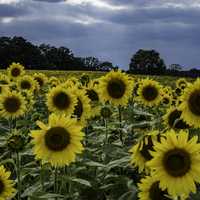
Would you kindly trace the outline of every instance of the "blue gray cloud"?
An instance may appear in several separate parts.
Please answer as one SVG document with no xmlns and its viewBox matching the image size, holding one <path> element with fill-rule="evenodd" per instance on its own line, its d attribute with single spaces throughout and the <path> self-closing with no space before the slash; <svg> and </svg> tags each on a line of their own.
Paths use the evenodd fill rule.
<svg viewBox="0 0 200 200">
<path fill-rule="evenodd" d="M 127 69 L 132 55 L 140 48 L 149 49 L 155 49 L 160 52 L 167 64 L 178 63 L 187 67 L 195 67 L 200 65 L 199 55 L 200 47 L 200 43 L 199 39 L 200 31 L 199 21 L 200 15 L 200 0 L 171 0 L 167 1 L 163 0 L 155 0 L 153 1 L 145 0 L 69 0 L 65 1 L 61 0 L 24 0 L 18 1 L 12 0 L 12 2 L 5 4 L 0 2 L 0 36 L 13 36 L 15 35 L 22 36 L 37 44 L 43 43 L 43 42 L 58 46 L 68 46 L 77 56 L 95 56 L 103 60 L 108 60 L 121 67 Z"/>
</svg>

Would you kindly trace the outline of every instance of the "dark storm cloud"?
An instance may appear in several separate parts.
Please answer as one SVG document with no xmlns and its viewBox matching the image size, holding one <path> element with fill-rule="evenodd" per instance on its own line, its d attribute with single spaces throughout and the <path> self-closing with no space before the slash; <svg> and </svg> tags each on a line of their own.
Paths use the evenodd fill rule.
<svg viewBox="0 0 200 200">
<path fill-rule="evenodd" d="M 108 60 L 122 67 L 127 69 L 132 55 L 140 48 L 149 49 L 156 49 L 165 60 L 167 64 L 174 63 L 178 63 L 187 66 L 197 66 L 199 62 L 200 40 L 198 39 L 200 34 L 199 17 L 200 19 L 200 7 L 187 4 L 188 1 L 183 0 L 181 5 L 179 0 L 170 1 L 170 6 L 163 3 L 167 1 L 156 0 L 152 1 L 146 0 L 104 0 L 105 5 L 99 4 L 99 0 L 87 1 L 87 3 L 71 4 L 64 3 L 60 0 L 22 0 L 21 3 L 4 5 L 0 3 L 0 17 L 5 17 L 0 20 L 0 36 L 7 35 L 9 36 L 20 35 L 37 44 L 45 42 L 57 46 L 66 46 L 72 50 L 77 56 L 96 56 L 103 60 Z M 5 18 L 10 16 L 11 20 Z M 198 2 L 193 0 L 192 3 Z"/>
<path fill-rule="evenodd" d="M 27 12 L 25 7 L 20 7 L 13 4 L 14 5 L 10 4 L 0 4 L 0 17 L 15 17 L 25 15 L 27 14 Z"/>
<path fill-rule="evenodd" d="M 47 2 L 53 3 L 64 2 L 64 0 L 34 0 L 34 1 Z"/>
</svg>

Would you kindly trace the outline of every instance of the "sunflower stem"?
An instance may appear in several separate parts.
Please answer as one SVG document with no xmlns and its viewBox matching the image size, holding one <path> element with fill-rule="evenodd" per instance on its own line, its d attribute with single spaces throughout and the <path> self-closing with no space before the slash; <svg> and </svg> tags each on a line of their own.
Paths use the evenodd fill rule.
<svg viewBox="0 0 200 200">
<path fill-rule="evenodd" d="M 55 167 L 54 176 L 54 192 L 56 195 L 57 191 L 57 183 L 58 173 L 58 169 L 59 168 Z M 57 199 L 57 198 L 56 197 L 56 199 Z"/>
<path fill-rule="evenodd" d="M 44 181 L 43 170 L 43 166 L 44 165 L 40 164 L 40 169 L 41 167 L 40 172 L 40 180 L 42 188 L 42 191 L 44 191 Z"/>
<path fill-rule="evenodd" d="M 21 180 L 20 167 L 21 169 L 20 160 L 20 156 L 18 151 L 16 154 L 16 160 L 17 174 L 17 188 L 18 192 L 17 195 L 18 193 L 17 197 L 18 195 L 18 200 L 21 200 Z"/>
<path fill-rule="evenodd" d="M 123 146 L 123 139 L 122 126 L 122 108 L 119 104 L 118 108 L 119 118 L 119 128 L 120 136 L 120 140 Z"/>
<path fill-rule="evenodd" d="M 108 134 L 107 127 L 107 123 L 106 119 L 104 119 L 105 133 L 105 140 L 104 145 L 105 153 L 104 151 L 105 155 L 104 161 L 106 164 L 107 158 L 107 152 L 108 138 Z"/>
</svg>

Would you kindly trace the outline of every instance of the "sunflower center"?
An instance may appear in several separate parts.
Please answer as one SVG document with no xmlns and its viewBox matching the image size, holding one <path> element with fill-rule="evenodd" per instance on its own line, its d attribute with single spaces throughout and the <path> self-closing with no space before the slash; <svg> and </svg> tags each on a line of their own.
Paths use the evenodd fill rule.
<svg viewBox="0 0 200 200">
<path fill-rule="evenodd" d="M 181 94 L 182 90 L 180 88 L 176 88 L 175 91 L 175 92 L 179 97 Z"/>
<path fill-rule="evenodd" d="M 44 83 L 42 79 L 39 77 L 35 77 L 35 80 L 39 83 L 40 87 L 42 87 Z"/>
<path fill-rule="evenodd" d="M 169 98 L 165 97 L 163 99 L 163 103 L 167 105 L 168 103 L 169 105 Z"/>
<path fill-rule="evenodd" d="M 17 112 L 20 108 L 21 104 L 20 100 L 16 97 L 7 97 L 4 102 L 4 107 L 7 112 L 12 113 L 13 113 Z"/>
<path fill-rule="evenodd" d="M 20 75 L 20 69 L 17 68 L 13 68 L 11 71 L 12 76 L 16 77 Z"/>
<path fill-rule="evenodd" d="M 162 191 L 159 187 L 159 182 L 154 182 L 156 183 L 153 183 L 150 189 L 149 194 L 151 200 L 170 200 L 166 195 L 168 194 L 166 190 L 164 191 Z"/>
<path fill-rule="evenodd" d="M 99 98 L 97 93 L 92 89 L 89 90 L 89 88 L 86 92 L 86 94 L 92 102 L 97 101 L 99 101 Z"/>
<path fill-rule="evenodd" d="M 123 81 L 118 79 L 114 79 L 114 80 L 109 81 L 107 86 L 107 90 L 110 96 L 113 98 L 119 99 L 119 98 L 123 97 L 124 94 L 126 90 L 126 86 L 124 82 Z"/>
<path fill-rule="evenodd" d="M 70 135 L 66 129 L 62 127 L 53 127 L 48 130 L 45 135 L 45 143 L 48 148 L 53 151 L 61 151 L 65 149 L 70 143 Z"/>
<path fill-rule="evenodd" d="M 4 190 L 5 186 L 2 180 L 0 180 L 0 193 L 1 195 Z"/>
<path fill-rule="evenodd" d="M 171 176 L 178 177 L 184 176 L 190 169 L 191 165 L 191 161 L 189 153 L 182 149 L 175 149 L 168 151 L 164 156 L 163 163 L 166 170 Z"/>
<path fill-rule="evenodd" d="M 78 119 L 80 119 L 82 115 L 83 111 L 83 105 L 80 99 L 78 97 L 78 102 L 76 106 L 75 105 L 74 115 L 76 115 Z"/>
<path fill-rule="evenodd" d="M 200 116 L 200 90 L 195 90 L 190 96 L 188 101 L 188 105 L 191 112 L 196 115 L 199 116 Z"/>
<path fill-rule="evenodd" d="M 69 96 L 65 93 L 64 92 L 60 92 L 56 94 L 53 98 L 53 102 L 56 107 L 61 110 L 68 108 L 70 104 L 70 100 Z"/>
<path fill-rule="evenodd" d="M 156 88 L 153 86 L 149 86 L 151 85 L 144 87 L 143 91 L 142 92 L 143 97 L 148 101 L 153 101 L 158 96 L 158 92 L 157 88 Z"/>
<path fill-rule="evenodd" d="M 145 159 L 146 161 L 147 159 L 147 161 L 152 159 L 153 158 L 151 154 L 150 155 L 149 150 L 153 150 L 153 144 L 152 140 L 150 136 L 148 136 L 148 140 L 146 141 L 148 141 L 146 145 L 145 142 L 145 138 L 143 141 L 143 146 L 140 152 Z"/>
<path fill-rule="evenodd" d="M 24 89 L 30 89 L 31 87 L 31 85 L 29 81 L 24 80 L 24 81 L 21 82 L 21 88 Z"/>
<path fill-rule="evenodd" d="M 171 128 L 174 128 L 172 127 L 179 129 L 185 129 L 190 127 L 181 119 L 180 120 L 181 114 L 182 112 L 176 109 L 174 111 L 170 113 L 168 119 L 168 123 Z"/>
</svg>

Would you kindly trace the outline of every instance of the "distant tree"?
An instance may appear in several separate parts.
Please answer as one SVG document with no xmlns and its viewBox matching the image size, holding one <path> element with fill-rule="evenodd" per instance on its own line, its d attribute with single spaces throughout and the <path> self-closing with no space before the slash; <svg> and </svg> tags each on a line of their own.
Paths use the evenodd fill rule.
<svg viewBox="0 0 200 200">
<path fill-rule="evenodd" d="M 85 57 L 87 58 L 83 58 L 83 62 L 86 69 L 91 70 L 95 70 L 99 69 L 99 67 L 101 63 L 98 58 L 92 57 Z"/>
<path fill-rule="evenodd" d="M 109 71 L 113 69 L 114 68 L 112 63 L 107 61 L 102 62 L 99 66 L 98 69 L 98 70 L 103 71 Z"/>
<path fill-rule="evenodd" d="M 179 64 L 171 64 L 170 66 L 169 64 L 169 69 L 172 71 L 180 71 L 184 68 Z"/>
<path fill-rule="evenodd" d="M 132 56 L 131 61 L 129 66 L 129 70 L 133 72 L 133 71 L 146 74 L 158 74 L 162 73 L 166 70 L 166 66 L 163 59 L 160 58 L 160 55 L 157 51 L 153 50 L 146 50 L 140 49 Z"/>
</svg>

